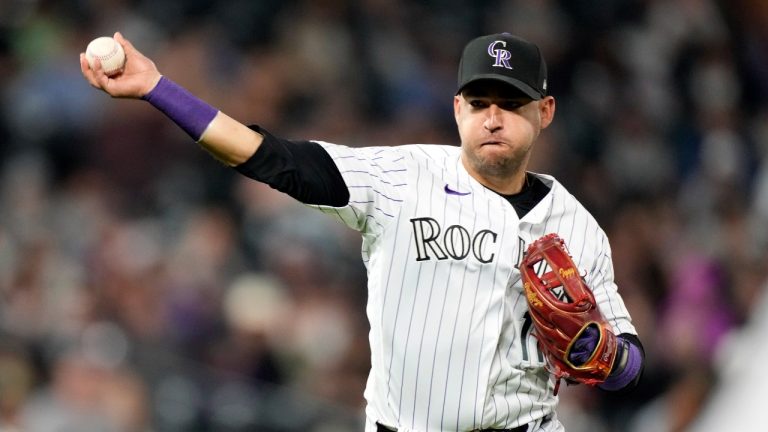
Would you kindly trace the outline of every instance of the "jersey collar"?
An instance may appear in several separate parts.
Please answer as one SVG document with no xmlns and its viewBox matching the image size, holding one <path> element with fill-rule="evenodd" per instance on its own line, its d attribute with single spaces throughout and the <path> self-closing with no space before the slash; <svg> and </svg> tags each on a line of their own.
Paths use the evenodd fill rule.
<svg viewBox="0 0 768 432">
<path fill-rule="evenodd" d="M 553 177 L 549 175 L 531 172 L 531 174 L 543 181 L 551 190 L 520 220 L 527 223 L 536 224 L 542 223 L 549 216 L 553 203 L 553 197 L 555 193 L 555 188 L 559 188 L 560 184 Z"/>
</svg>

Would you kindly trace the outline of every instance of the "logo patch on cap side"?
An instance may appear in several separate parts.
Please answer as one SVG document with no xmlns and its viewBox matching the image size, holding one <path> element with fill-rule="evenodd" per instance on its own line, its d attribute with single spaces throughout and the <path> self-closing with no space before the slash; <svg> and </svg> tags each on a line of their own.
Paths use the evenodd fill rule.
<svg viewBox="0 0 768 432">
<path fill-rule="evenodd" d="M 493 66 L 496 67 L 501 67 L 512 70 L 514 68 L 510 65 L 509 61 L 511 58 L 511 52 L 505 49 L 497 48 L 497 44 L 501 44 L 502 48 L 506 46 L 506 41 L 500 40 L 496 40 L 489 45 L 487 51 L 489 55 L 495 59 Z"/>
</svg>

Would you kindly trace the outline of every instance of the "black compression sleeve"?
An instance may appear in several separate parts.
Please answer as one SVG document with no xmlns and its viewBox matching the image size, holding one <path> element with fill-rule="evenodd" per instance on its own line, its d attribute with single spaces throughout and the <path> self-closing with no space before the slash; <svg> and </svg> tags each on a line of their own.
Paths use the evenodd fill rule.
<svg viewBox="0 0 768 432">
<path fill-rule="evenodd" d="M 275 189 L 285 193 L 303 203 L 339 207 L 347 206 L 349 199 L 349 192 L 342 176 L 329 154 L 319 144 L 309 141 L 291 141 L 276 137 L 258 126 L 249 126 L 264 137 L 262 144 L 250 159 L 234 168 L 245 176 L 265 183 Z"/>
</svg>

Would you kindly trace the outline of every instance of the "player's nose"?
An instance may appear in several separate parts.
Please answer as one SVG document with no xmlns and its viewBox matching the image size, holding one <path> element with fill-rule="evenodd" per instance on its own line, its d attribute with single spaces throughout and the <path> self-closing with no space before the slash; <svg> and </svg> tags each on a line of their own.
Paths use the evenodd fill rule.
<svg viewBox="0 0 768 432">
<path fill-rule="evenodd" d="M 502 127 L 501 116 L 501 110 L 497 104 L 491 104 L 486 111 L 486 118 L 483 125 L 486 129 L 492 132 L 501 128 Z"/>
</svg>

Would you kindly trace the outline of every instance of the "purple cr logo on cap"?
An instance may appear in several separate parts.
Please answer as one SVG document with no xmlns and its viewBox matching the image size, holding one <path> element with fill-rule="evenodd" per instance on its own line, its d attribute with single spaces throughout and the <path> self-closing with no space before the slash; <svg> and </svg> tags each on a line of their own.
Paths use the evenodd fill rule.
<svg viewBox="0 0 768 432">
<path fill-rule="evenodd" d="M 501 40 L 496 40 L 488 46 L 488 54 L 495 59 L 494 67 L 503 67 L 512 70 L 513 68 L 509 63 L 510 58 L 511 60 L 511 55 L 510 51 L 504 49 L 496 48 L 497 44 L 502 44 L 502 47 L 506 47 L 506 42 Z"/>
<path fill-rule="evenodd" d="M 497 81 L 505 83 L 515 88 L 534 100 L 538 100 L 546 96 L 546 65 L 538 46 L 526 40 L 508 33 L 500 33 L 476 37 L 467 43 L 463 49 L 458 69 L 457 90 L 457 95 L 469 84 L 478 81 Z"/>
</svg>

